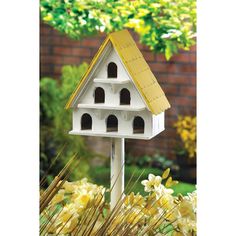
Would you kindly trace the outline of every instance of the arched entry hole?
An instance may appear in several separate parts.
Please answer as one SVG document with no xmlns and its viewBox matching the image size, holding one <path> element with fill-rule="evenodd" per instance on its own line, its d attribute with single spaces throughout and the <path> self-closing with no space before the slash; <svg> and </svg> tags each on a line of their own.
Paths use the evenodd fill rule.
<svg viewBox="0 0 236 236">
<path fill-rule="evenodd" d="M 104 103 L 105 101 L 105 93 L 103 88 L 99 87 L 98 86 L 95 90 L 94 101 L 96 103 Z"/>
<path fill-rule="evenodd" d="M 110 62 L 108 65 L 108 69 L 107 70 L 108 74 L 108 78 L 117 78 L 117 66 L 114 62 Z"/>
<path fill-rule="evenodd" d="M 138 116 L 134 118 L 133 125 L 133 133 L 136 134 L 140 133 L 144 133 L 144 128 L 145 126 L 143 118 L 142 118 Z"/>
<path fill-rule="evenodd" d="M 107 119 L 107 132 L 117 132 L 118 130 L 118 121 L 117 117 L 113 115 L 109 115 Z"/>
<path fill-rule="evenodd" d="M 131 99 L 129 90 L 125 88 L 123 88 L 120 92 L 120 105 L 130 105 L 130 101 Z"/>
<path fill-rule="evenodd" d="M 92 128 L 92 117 L 88 114 L 86 113 L 82 115 L 81 120 L 81 130 L 91 130 Z"/>
</svg>

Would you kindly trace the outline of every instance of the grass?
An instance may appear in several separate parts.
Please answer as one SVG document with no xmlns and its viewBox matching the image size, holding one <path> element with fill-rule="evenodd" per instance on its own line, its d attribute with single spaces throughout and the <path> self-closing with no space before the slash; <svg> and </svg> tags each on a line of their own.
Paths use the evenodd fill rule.
<svg viewBox="0 0 236 236">
<path fill-rule="evenodd" d="M 125 166 L 125 183 L 127 183 L 131 177 L 134 172 L 134 176 L 133 179 L 130 184 L 130 186 L 132 186 L 142 173 L 144 170 L 144 172 L 137 184 L 136 184 L 132 190 L 134 193 L 138 193 L 138 192 L 143 195 L 147 195 L 145 194 L 143 185 L 141 185 L 141 181 L 145 179 L 149 176 L 147 175 L 151 173 L 155 175 L 160 175 L 162 174 L 162 170 L 155 168 L 151 168 L 141 169 L 135 166 Z M 110 187 L 110 168 L 106 167 L 96 167 L 91 170 L 90 175 L 92 179 L 93 182 L 99 185 L 102 185 L 108 188 Z M 181 182 L 175 186 L 173 188 L 175 192 L 174 196 L 180 193 L 185 196 L 188 192 L 191 192 L 195 190 L 195 185 L 187 183 Z"/>
</svg>

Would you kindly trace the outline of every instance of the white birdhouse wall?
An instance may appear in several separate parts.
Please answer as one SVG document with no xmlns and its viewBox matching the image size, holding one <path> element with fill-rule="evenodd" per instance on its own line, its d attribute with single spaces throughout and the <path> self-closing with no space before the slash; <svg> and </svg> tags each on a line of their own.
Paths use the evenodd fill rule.
<svg viewBox="0 0 236 236">
<path fill-rule="evenodd" d="M 94 109 L 92 110 L 90 109 L 82 108 L 73 112 L 73 130 L 82 132 L 82 134 L 90 133 L 90 134 L 94 133 L 98 136 L 114 136 L 112 137 L 121 136 L 132 137 L 133 135 L 147 137 L 152 136 L 152 116 L 150 116 L 146 110 L 141 112 L 137 113 L 122 112 L 113 110 L 106 110 L 98 111 Z M 144 121 L 144 131 L 140 134 L 138 133 L 134 134 L 133 123 L 136 116 L 142 117 Z M 91 131 L 87 129 L 83 130 L 82 125 L 82 117 L 85 114 L 90 114 L 92 121 Z M 117 119 L 117 131 L 109 131 L 107 123 L 109 116 L 115 116 Z M 128 119 L 124 116 L 128 114 Z"/>
<path fill-rule="evenodd" d="M 164 131 L 165 127 L 165 113 L 163 112 L 158 115 L 153 115 L 152 118 L 152 133 L 153 131 L 152 135 L 155 136 L 161 132 Z"/>
</svg>

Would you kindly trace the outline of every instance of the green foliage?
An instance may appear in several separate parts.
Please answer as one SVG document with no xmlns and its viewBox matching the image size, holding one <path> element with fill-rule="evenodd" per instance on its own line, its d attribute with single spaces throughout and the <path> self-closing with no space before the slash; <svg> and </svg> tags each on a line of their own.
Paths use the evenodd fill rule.
<svg viewBox="0 0 236 236">
<path fill-rule="evenodd" d="M 164 53 L 168 61 L 172 55 L 177 52 L 179 48 L 186 50 L 191 46 L 195 44 L 196 22 L 196 0 L 139 0 L 135 1 L 123 0 L 119 1 L 109 0 L 103 0 L 99 1 L 95 0 L 87 1 L 67 0 L 63 1 L 51 0 L 40 0 L 41 19 L 45 22 L 74 39 L 80 39 L 83 37 L 97 34 L 99 32 L 103 32 L 107 33 L 127 28 L 134 30 L 139 36 L 141 42 L 149 47 L 152 51 L 157 52 Z"/>
<path fill-rule="evenodd" d="M 88 66 L 84 63 L 77 67 L 75 66 L 64 66 L 62 69 L 62 75 L 60 81 L 45 77 L 40 80 L 40 173 L 41 177 L 45 175 L 53 159 L 62 149 L 65 146 L 60 158 L 57 161 L 53 168 L 49 173 L 47 179 L 49 184 L 51 181 L 53 176 L 57 175 L 70 158 L 77 153 L 79 157 L 85 157 L 80 162 L 80 170 L 74 171 L 70 179 L 77 179 L 87 175 L 89 167 L 87 159 L 90 155 L 86 149 L 83 139 L 79 136 L 73 136 L 68 134 L 68 132 L 71 128 L 71 112 L 64 109 L 67 100 L 84 73 Z"/>
<path fill-rule="evenodd" d="M 139 157 L 137 162 L 138 166 L 142 167 L 143 166 L 151 166 L 152 162 L 152 157 L 148 156 L 149 155 L 145 155 L 141 157 Z"/>
<path fill-rule="evenodd" d="M 144 179 L 147 179 L 149 174 L 151 173 L 155 175 L 161 175 L 163 171 L 161 169 L 157 168 L 153 168 L 149 167 L 145 168 L 140 168 L 136 166 L 125 166 L 125 182 L 127 184 L 132 176 L 132 179 L 129 186 L 134 186 L 133 192 L 136 193 L 141 193 L 142 195 L 146 195 L 146 192 L 144 192 L 143 187 L 140 182 Z M 109 188 L 110 180 L 110 168 L 108 167 L 96 167 L 91 171 L 90 175 L 92 179 L 96 184 L 105 186 L 105 187 Z M 191 192 L 195 190 L 195 185 L 182 182 L 178 182 L 180 183 L 172 187 L 175 191 L 175 195 L 177 195 L 180 193 L 185 196 L 188 192 Z M 135 183 L 135 182 L 140 176 L 141 175 L 142 175 L 139 182 Z"/>
<path fill-rule="evenodd" d="M 163 156 L 157 153 L 153 156 L 146 155 L 138 157 L 134 157 L 131 155 L 127 155 L 126 158 L 126 165 L 135 165 L 142 168 L 149 167 L 154 167 L 158 168 L 163 171 L 168 168 L 170 168 L 174 174 L 178 170 L 178 166 L 175 164 L 173 160 L 170 160 Z"/>
</svg>

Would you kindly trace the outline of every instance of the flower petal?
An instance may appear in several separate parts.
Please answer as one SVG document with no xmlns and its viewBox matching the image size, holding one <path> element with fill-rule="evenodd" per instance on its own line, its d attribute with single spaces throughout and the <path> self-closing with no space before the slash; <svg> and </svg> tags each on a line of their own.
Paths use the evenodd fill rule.
<svg viewBox="0 0 236 236">
<path fill-rule="evenodd" d="M 144 180 L 140 182 L 142 183 L 141 184 L 145 186 L 147 185 L 148 181 L 149 180 Z"/>
<path fill-rule="evenodd" d="M 149 181 L 153 181 L 151 180 L 155 179 L 155 175 L 151 174 L 149 174 L 148 177 Z"/>
</svg>

